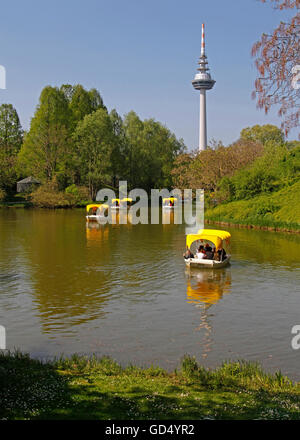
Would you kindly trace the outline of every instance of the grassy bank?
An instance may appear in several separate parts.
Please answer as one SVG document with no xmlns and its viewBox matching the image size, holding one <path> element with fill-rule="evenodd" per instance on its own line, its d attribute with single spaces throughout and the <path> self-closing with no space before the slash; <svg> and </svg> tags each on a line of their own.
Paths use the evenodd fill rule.
<svg viewBox="0 0 300 440">
<path fill-rule="evenodd" d="M 213 222 L 217 222 L 247 226 L 247 225 L 260 228 L 298 232 L 300 231 L 300 181 L 275 193 L 261 195 L 248 200 L 241 200 L 219 205 L 212 209 L 208 209 L 205 214 L 206 220 Z"/>
<path fill-rule="evenodd" d="M 7 419 L 206 419 L 300 419 L 300 384 L 294 384 L 280 373 L 272 375 L 264 372 L 258 365 L 241 362 L 237 363 L 227 363 L 213 371 L 206 370 L 197 364 L 193 358 L 184 357 L 179 370 L 169 373 L 158 367 L 144 369 L 131 366 L 124 368 L 107 358 L 98 359 L 94 357 L 89 359 L 77 356 L 67 359 L 44 363 L 19 353 L 0 355 L 0 419 Z"/>
</svg>

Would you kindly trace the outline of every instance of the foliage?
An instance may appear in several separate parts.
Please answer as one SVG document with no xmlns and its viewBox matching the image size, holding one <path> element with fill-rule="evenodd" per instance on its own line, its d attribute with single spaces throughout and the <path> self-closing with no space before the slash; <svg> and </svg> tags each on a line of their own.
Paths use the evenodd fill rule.
<svg viewBox="0 0 300 440">
<path fill-rule="evenodd" d="M 83 184 L 88 186 L 89 190 L 90 198 L 94 200 L 97 192 L 101 187 L 110 181 L 111 171 L 111 158 L 114 142 L 114 138 L 111 120 L 107 112 L 101 108 L 91 114 L 85 116 L 83 120 L 79 122 L 73 136 L 76 148 L 75 152 L 76 156 L 76 163 L 78 167 L 78 171 L 80 176 L 80 180 Z"/>
<path fill-rule="evenodd" d="M 270 141 L 273 141 L 279 144 L 284 144 L 284 134 L 277 126 L 269 124 L 264 125 L 257 125 L 250 127 L 245 128 L 241 131 L 240 138 L 243 141 L 250 141 L 263 144 L 263 145 Z"/>
<path fill-rule="evenodd" d="M 5 191 L 4 190 L 0 188 L 0 201 L 4 200 L 6 195 Z"/>
<path fill-rule="evenodd" d="M 74 205 L 75 203 L 77 207 L 79 205 L 84 205 L 90 200 L 89 197 L 89 192 L 87 187 L 81 186 L 77 186 L 74 184 L 72 184 L 65 189 L 65 193 L 72 196 L 74 201 Z"/>
<path fill-rule="evenodd" d="M 253 161 L 263 153 L 263 145 L 249 141 L 239 141 L 228 147 L 222 146 L 215 150 L 209 149 L 200 152 L 182 155 L 176 158 L 172 172 L 174 185 L 180 189 L 189 188 L 202 188 L 208 191 L 214 191 L 220 179 L 226 176 L 232 176 L 235 172 Z"/>
<path fill-rule="evenodd" d="M 17 178 L 16 165 L 17 159 L 17 155 L 21 147 L 23 133 L 17 112 L 11 104 L 2 104 L 0 107 L 0 188 L 9 192 L 15 189 L 15 185 Z"/>
<path fill-rule="evenodd" d="M 283 117 L 282 128 L 287 135 L 290 129 L 299 125 L 300 112 L 299 107 L 300 90 L 293 86 L 294 67 L 300 64 L 300 14 L 299 10 L 300 6 L 300 0 L 271 0 L 279 10 L 290 9 L 296 9 L 295 15 L 287 22 L 281 21 L 277 28 L 270 34 L 263 34 L 260 40 L 253 45 L 252 54 L 256 58 L 255 62 L 258 73 L 253 94 L 253 98 L 257 97 L 257 106 L 262 109 L 267 113 L 273 106 L 279 106 L 279 115 Z M 265 3 L 267 0 L 260 0 Z"/>
<path fill-rule="evenodd" d="M 129 171 L 129 184 L 132 189 L 138 187 L 146 189 L 169 187 L 172 185 L 171 172 L 176 157 L 186 149 L 182 140 L 177 140 L 175 136 L 165 126 L 151 118 L 142 122 L 135 113 L 132 111 L 125 116 L 124 123 L 125 133 L 128 140 L 128 158 L 127 162 Z"/>
<path fill-rule="evenodd" d="M 2 104 L 0 107 L 0 151 L 5 151 L 9 155 L 15 155 L 19 151 L 21 146 L 23 133 L 20 122 L 18 114 L 14 107 L 10 104 Z"/>
<path fill-rule="evenodd" d="M 71 207 L 76 205 L 76 197 L 72 193 L 68 193 L 58 190 L 58 185 L 56 179 L 39 186 L 35 191 L 31 193 L 30 198 L 32 204 L 37 207 L 46 208 L 66 208 Z"/>
<path fill-rule="evenodd" d="M 24 175 L 31 175 L 42 180 L 50 180 L 55 177 L 60 168 L 68 159 L 70 152 L 69 133 L 69 125 L 71 116 L 67 101 L 63 93 L 56 87 L 47 86 L 43 90 L 40 97 L 40 101 L 34 116 L 32 119 L 30 129 L 24 140 L 19 157 L 19 162 L 20 172 Z"/>
<path fill-rule="evenodd" d="M 294 384 L 279 371 L 274 374 L 266 373 L 258 364 L 241 361 L 237 362 L 227 362 L 213 370 L 208 370 L 198 364 L 194 358 L 185 356 L 179 370 L 170 373 L 158 367 L 142 368 L 133 366 L 122 367 L 109 358 L 83 357 L 78 355 L 44 363 L 19 352 L 0 354 L 0 417 L 7 419 L 101 419 L 169 420 L 206 419 L 299 419 L 300 412 L 299 399 L 299 384 Z"/>
<path fill-rule="evenodd" d="M 237 224 L 251 225 L 265 227 L 298 231 L 300 228 L 300 181 L 297 182 L 278 191 L 267 194 L 263 193 L 255 197 L 251 198 L 251 202 L 248 200 L 240 200 L 221 204 L 212 209 L 208 209 L 205 214 L 206 219 L 212 221 L 219 221 Z"/>
<path fill-rule="evenodd" d="M 300 172 L 300 146 L 290 150 L 284 145 L 278 145 L 271 142 L 266 144 L 263 155 L 255 160 L 252 164 L 247 167 L 241 169 L 235 173 L 232 177 L 228 177 L 221 179 L 218 185 L 218 189 L 215 195 L 216 199 L 221 202 L 244 199 L 249 199 L 261 193 L 269 193 L 280 189 L 287 185 L 290 185 L 299 180 Z"/>
</svg>

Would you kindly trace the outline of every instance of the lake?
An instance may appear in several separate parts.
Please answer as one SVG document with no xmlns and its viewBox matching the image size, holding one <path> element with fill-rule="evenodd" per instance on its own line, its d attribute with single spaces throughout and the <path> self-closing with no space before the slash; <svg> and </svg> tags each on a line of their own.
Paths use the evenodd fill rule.
<svg viewBox="0 0 300 440">
<path fill-rule="evenodd" d="M 218 366 L 225 359 L 243 359 L 261 362 L 268 371 L 280 370 L 295 380 L 300 380 L 300 350 L 293 350 L 291 345 L 293 325 L 300 324 L 300 270 L 299 266 L 300 234 L 292 234 L 232 228 L 228 228 L 232 235 L 231 253 L 232 257 L 231 267 L 217 270 L 187 271 L 182 256 L 185 246 L 185 225 L 93 225 L 86 227 L 84 210 L 42 210 L 9 208 L 0 210 L 0 324 L 6 327 L 8 349 L 19 348 L 35 357 L 46 358 L 74 353 L 108 355 L 125 365 L 131 363 L 146 366 L 154 363 L 171 370 L 176 367 L 184 354 L 194 355 L 201 364 L 210 367 Z"/>
</svg>

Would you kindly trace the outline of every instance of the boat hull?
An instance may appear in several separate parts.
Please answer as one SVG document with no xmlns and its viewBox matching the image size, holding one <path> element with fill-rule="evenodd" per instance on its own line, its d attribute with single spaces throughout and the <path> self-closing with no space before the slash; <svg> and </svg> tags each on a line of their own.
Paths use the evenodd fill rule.
<svg viewBox="0 0 300 440">
<path fill-rule="evenodd" d="M 186 266 L 193 268 L 197 268 L 201 269 L 210 268 L 208 269 L 215 268 L 213 269 L 222 268 L 228 266 L 230 262 L 230 256 L 227 256 L 226 259 L 220 262 L 220 261 L 204 259 L 200 260 L 201 259 L 193 258 L 187 259 L 185 260 Z"/>
</svg>

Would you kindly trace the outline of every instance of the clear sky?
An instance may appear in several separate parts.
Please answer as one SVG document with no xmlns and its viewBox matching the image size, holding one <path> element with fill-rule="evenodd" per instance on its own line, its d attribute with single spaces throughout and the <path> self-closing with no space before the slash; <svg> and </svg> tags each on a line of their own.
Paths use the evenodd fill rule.
<svg viewBox="0 0 300 440">
<path fill-rule="evenodd" d="M 152 117 L 166 124 L 178 137 L 182 137 L 189 148 L 196 148 L 198 140 L 199 93 L 192 88 L 191 81 L 195 73 L 200 52 L 201 23 L 205 21 L 207 55 L 213 78 L 217 81 L 213 90 L 208 92 L 208 139 L 222 140 L 226 144 L 237 139 L 242 128 L 252 125 L 270 123 L 280 124 L 276 110 L 266 117 L 264 112 L 256 109 L 256 103 L 251 98 L 256 72 L 250 53 L 252 45 L 263 32 L 269 32 L 288 16 L 286 12 L 274 11 L 269 4 L 263 4 L 256 0 L 62 0 L 16 0 L 2 2 L 0 13 L 0 65 L 5 66 L 7 73 L 7 90 L 0 90 L 0 103 L 9 102 L 15 106 L 20 116 L 23 127 L 28 128 L 42 89 L 45 85 L 60 85 L 64 83 L 80 83 L 87 88 L 95 87 L 99 90 L 109 110 L 115 108 L 122 115 L 133 109 L 142 119 Z M 297 138 L 297 132 L 292 132 L 289 138 Z"/>
</svg>

